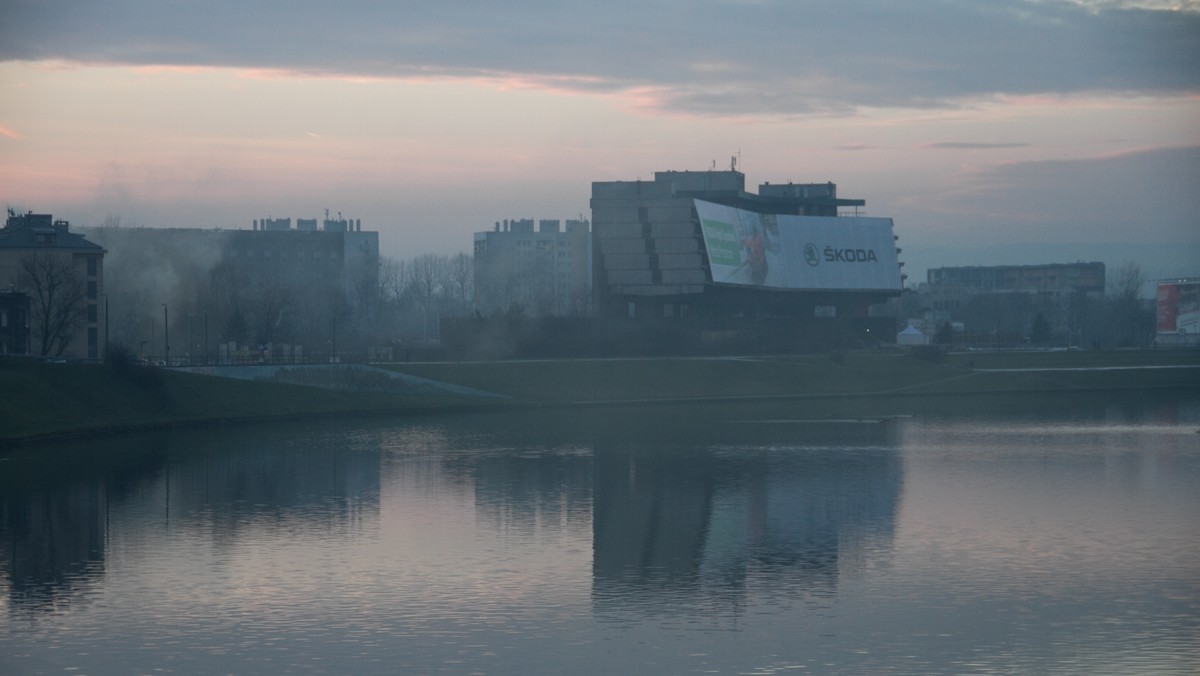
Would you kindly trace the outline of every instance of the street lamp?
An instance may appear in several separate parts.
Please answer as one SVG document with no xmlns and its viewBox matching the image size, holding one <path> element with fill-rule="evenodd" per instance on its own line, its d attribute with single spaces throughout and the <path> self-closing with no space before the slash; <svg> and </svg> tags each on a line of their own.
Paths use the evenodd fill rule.
<svg viewBox="0 0 1200 676">
<path fill-rule="evenodd" d="M 165 365 L 170 366 L 169 330 L 169 322 L 168 305 L 164 302 L 162 305 L 164 309 L 164 337 L 165 359 Z"/>
<path fill-rule="evenodd" d="M 194 350 L 193 313 L 187 313 L 188 323 L 188 329 L 189 327 L 188 336 L 189 340 L 186 353 L 188 361 L 187 362 L 189 366 L 192 364 L 192 350 Z"/>
<path fill-rule="evenodd" d="M 104 351 L 105 359 L 107 359 L 109 344 L 109 306 L 108 302 L 109 298 L 109 293 L 103 293 L 104 301 Z"/>
<path fill-rule="evenodd" d="M 204 342 L 203 353 L 204 365 L 208 366 L 208 313 L 207 309 L 202 310 L 204 317 Z"/>
</svg>

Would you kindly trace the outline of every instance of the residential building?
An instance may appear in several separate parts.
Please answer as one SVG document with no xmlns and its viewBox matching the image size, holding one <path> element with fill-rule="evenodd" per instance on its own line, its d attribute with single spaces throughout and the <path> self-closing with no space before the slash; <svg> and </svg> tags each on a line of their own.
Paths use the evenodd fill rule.
<svg viewBox="0 0 1200 676">
<path fill-rule="evenodd" d="M 10 210 L 5 226 L 0 232 L 0 291 L 19 292 L 27 295 L 28 303 L 12 298 L 4 304 L 9 312 L 20 313 L 22 305 L 28 308 L 28 344 L 24 353 L 75 359 L 98 359 L 104 355 L 104 318 L 101 300 L 104 296 L 104 248 L 71 230 L 68 221 L 53 219 L 51 214 L 16 214 Z M 9 345 L 10 352 L 19 354 L 17 345 Z"/>
<path fill-rule="evenodd" d="M 952 318 L 965 324 L 964 338 L 971 345 L 1022 344 L 1031 339 L 1034 324 L 1039 316 L 1049 329 L 1052 342 L 1060 344 L 1088 343 L 1098 340 L 1099 318 L 1093 308 L 1105 298 L 1106 270 L 1103 261 L 1030 265 L 969 266 L 932 268 L 927 271 L 927 282 L 919 287 L 928 312 L 940 313 L 948 321 Z"/>
<path fill-rule="evenodd" d="M 30 346 L 30 298 L 27 293 L 15 291 L 0 291 L 0 355 L 29 355 Z"/>
<path fill-rule="evenodd" d="M 533 219 L 514 219 L 495 222 L 493 231 L 475 232 L 473 256 L 476 300 L 479 311 L 487 315 L 506 312 L 515 304 L 526 314 L 540 316 L 585 316 L 590 306 L 591 256 L 589 221 L 581 218 L 563 221 L 543 219 L 538 221 L 536 229 Z"/>
<path fill-rule="evenodd" d="M 963 294 L 1017 292 L 1049 296 L 1081 293 L 1098 298 L 1103 297 L 1105 289 L 1105 264 L 1101 262 L 1078 262 L 1034 265 L 973 266 L 932 268 L 927 271 L 927 282 L 932 292 L 937 287 L 944 293 L 959 293 Z"/>
<path fill-rule="evenodd" d="M 326 218 L 318 230 L 315 219 L 298 219 L 294 228 L 290 218 L 254 220 L 252 229 L 205 229 L 98 227 L 80 229 L 109 250 L 109 266 L 113 276 L 113 338 L 145 354 L 161 355 L 168 351 L 176 358 L 216 353 L 213 341 L 255 345 L 276 342 L 306 345 L 309 352 L 336 350 L 340 338 L 354 329 L 355 309 L 378 298 L 379 252 L 378 232 L 361 230 L 361 222 Z M 169 307 L 171 320 L 164 317 L 164 305 Z M 203 337 L 206 324 L 212 341 Z"/>
</svg>

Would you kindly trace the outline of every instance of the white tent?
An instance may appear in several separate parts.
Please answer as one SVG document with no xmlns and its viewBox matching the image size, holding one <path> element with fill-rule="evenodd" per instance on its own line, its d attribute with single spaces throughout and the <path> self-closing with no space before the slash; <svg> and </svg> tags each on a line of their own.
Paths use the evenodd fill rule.
<svg viewBox="0 0 1200 676">
<path fill-rule="evenodd" d="M 928 345 L 929 341 L 925 334 L 920 330 L 910 325 L 897 334 L 896 344 L 902 346 L 919 346 Z"/>
</svg>

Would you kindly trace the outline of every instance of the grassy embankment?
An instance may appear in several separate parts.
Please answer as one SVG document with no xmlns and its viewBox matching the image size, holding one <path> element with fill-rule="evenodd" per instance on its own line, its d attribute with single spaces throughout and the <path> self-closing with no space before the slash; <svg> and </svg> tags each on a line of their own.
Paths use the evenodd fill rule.
<svg viewBox="0 0 1200 676">
<path fill-rule="evenodd" d="M 900 394 L 953 394 L 1189 387 L 1200 387 L 1200 369 L 1162 369 L 1146 367 L 1185 365 L 1200 366 L 1200 352 L 1109 351 L 1098 352 L 984 353 L 951 355 L 942 362 L 933 363 L 898 353 L 869 353 L 716 359 L 642 359 L 406 364 L 389 367 L 410 374 L 507 394 L 525 402 L 568 403 L 778 397 L 862 396 Z M 1020 370 L 1016 369 L 1098 369 L 1106 370 Z"/>
<path fill-rule="evenodd" d="M 510 400 L 463 398 L 430 392 L 402 394 L 336 391 L 303 386 L 232 380 L 166 371 L 122 373 L 105 366 L 0 361 L 0 442 L 66 434 L 253 419 L 372 413 L 408 413 L 515 405 L 548 405 L 775 397 L 828 397 L 936 394 L 970 394 L 1200 387 L 1200 369 L 1162 369 L 1145 367 L 1176 365 L 1200 366 L 1200 351 L 1073 352 L 956 354 L 937 364 L 896 353 L 857 353 L 717 359 L 634 359 L 402 364 L 390 365 L 395 371 L 511 396 Z"/>
<path fill-rule="evenodd" d="M 338 391 L 304 386 L 228 379 L 146 368 L 133 373 L 116 371 L 109 366 L 84 364 L 51 364 L 21 360 L 0 360 L 0 447 L 13 441 L 137 429 L 260 419 L 435 410 L 480 403 L 432 393 L 403 394 Z"/>
</svg>

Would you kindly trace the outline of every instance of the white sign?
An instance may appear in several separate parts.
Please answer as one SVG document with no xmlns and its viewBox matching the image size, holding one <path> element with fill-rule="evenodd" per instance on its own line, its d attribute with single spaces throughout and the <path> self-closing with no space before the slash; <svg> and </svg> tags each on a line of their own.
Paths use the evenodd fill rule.
<svg viewBox="0 0 1200 676">
<path fill-rule="evenodd" d="M 877 290 L 900 291 L 902 287 L 891 218 L 826 217 L 762 214 L 699 200 L 695 204 L 700 220 L 714 283 L 760 286 L 785 289 L 836 290 Z"/>
</svg>

